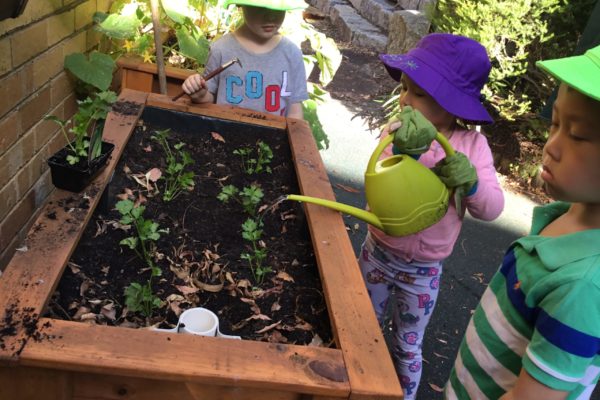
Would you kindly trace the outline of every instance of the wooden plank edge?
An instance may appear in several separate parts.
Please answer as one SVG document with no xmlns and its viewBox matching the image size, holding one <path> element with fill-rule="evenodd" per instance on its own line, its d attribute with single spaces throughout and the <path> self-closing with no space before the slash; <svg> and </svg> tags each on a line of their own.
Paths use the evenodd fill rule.
<svg viewBox="0 0 600 400">
<path fill-rule="evenodd" d="M 339 347 L 343 352 L 352 392 L 351 398 L 377 394 L 377 398 L 398 399 L 402 397 L 402 391 L 388 350 L 380 328 L 374 314 L 371 303 L 340 212 L 311 204 L 305 204 L 306 215 L 309 220 L 313 246 L 323 280 L 324 291 L 326 295 L 330 317 Z M 302 194 L 335 200 L 334 194 L 311 131 L 305 125 L 292 123 L 288 128 L 289 138 L 300 187 Z M 344 282 L 350 292 L 339 293 L 331 290 L 330 285 L 335 285 L 340 282 Z"/>
<path fill-rule="evenodd" d="M 286 118 L 243 108 L 234 106 L 217 104 L 192 104 L 184 100 L 180 100 L 173 102 L 169 96 L 151 93 L 148 97 L 147 105 L 155 107 L 190 113 L 227 120 L 252 124 L 280 129 L 286 129 L 287 125 Z"/>
<path fill-rule="evenodd" d="M 126 101 L 141 104 L 137 115 L 125 115 L 109 112 L 104 127 L 103 140 L 116 145 L 107 166 L 80 194 L 57 189 L 51 194 L 28 233 L 23 243 L 26 250 L 16 252 L 6 268 L 0 280 L 0 332 L 4 332 L 0 338 L 0 359 L 10 363 L 18 360 L 18 356 L 34 333 L 35 324 L 59 282 L 62 273 L 98 203 L 140 114 L 148 94 L 126 90 L 119 97 L 119 102 Z M 87 200 L 86 208 L 78 207 Z"/>
<path fill-rule="evenodd" d="M 20 365 L 84 372 L 164 380 L 206 383 L 219 385 L 269 389 L 348 398 L 350 390 L 341 352 L 336 349 L 206 337 L 191 335 L 156 332 L 146 329 L 136 329 L 84 324 L 84 323 L 42 318 L 39 322 L 39 335 L 27 345 L 21 354 Z"/>
</svg>

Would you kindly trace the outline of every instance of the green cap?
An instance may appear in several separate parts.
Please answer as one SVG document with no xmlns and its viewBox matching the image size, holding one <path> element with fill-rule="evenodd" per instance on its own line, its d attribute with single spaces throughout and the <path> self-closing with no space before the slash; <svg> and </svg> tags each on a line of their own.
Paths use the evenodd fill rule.
<svg viewBox="0 0 600 400">
<path fill-rule="evenodd" d="M 241 5 L 258 7 L 271 9 L 273 10 L 286 11 L 306 8 L 309 5 L 302 0 L 225 0 L 224 7 L 226 8 L 233 4 L 237 5 Z"/>
<path fill-rule="evenodd" d="M 556 78 L 574 88 L 587 96 L 600 101 L 600 45 L 586 51 L 583 55 L 543 61 L 539 61 L 535 64 L 543 70 Z"/>
</svg>

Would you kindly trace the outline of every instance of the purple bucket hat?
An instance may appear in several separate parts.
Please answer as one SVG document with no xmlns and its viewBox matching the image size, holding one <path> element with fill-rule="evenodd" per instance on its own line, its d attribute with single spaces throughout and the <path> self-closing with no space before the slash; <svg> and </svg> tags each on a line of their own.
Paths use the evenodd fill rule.
<svg viewBox="0 0 600 400">
<path fill-rule="evenodd" d="M 488 79 L 491 65 L 485 49 L 481 44 L 474 40 L 463 36 L 440 33 L 433 33 L 422 38 L 412 50 L 405 54 L 380 54 L 380 58 L 392 78 L 399 82 L 402 72 L 430 95 L 448 112 L 466 121 L 481 124 L 488 124 L 494 121 L 481 102 L 481 91 Z"/>
</svg>

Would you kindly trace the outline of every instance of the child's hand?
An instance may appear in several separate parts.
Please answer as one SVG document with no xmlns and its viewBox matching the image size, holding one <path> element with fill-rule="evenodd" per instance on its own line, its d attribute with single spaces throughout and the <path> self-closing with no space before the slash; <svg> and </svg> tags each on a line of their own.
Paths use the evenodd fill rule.
<svg viewBox="0 0 600 400">
<path fill-rule="evenodd" d="M 461 210 L 460 200 L 466 196 L 474 194 L 478 180 L 476 170 L 469 160 L 466 155 L 457 151 L 454 155 L 445 157 L 437 163 L 433 170 L 447 187 L 455 189 L 455 201 L 457 209 Z"/>
<path fill-rule="evenodd" d="M 206 85 L 206 81 L 199 74 L 195 74 L 190 76 L 186 79 L 182 85 L 182 88 L 186 94 L 190 95 L 194 99 L 198 99 L 203 98 L 206 94 L 208 90 Z"/>
<path fill-rule="evenodd" d="M 394 153 L 398 152 L 411 155 L 420 155 L 428 150 L 437 133 L 437 129 L 418 111 L 409 106 L 405 106 L 400 113 L 394 117 L 400 122 L 399 128 L 396 122 L 390 125 L 390 131 L 395 128 L 393 132 L 394 138 Z"/>
</svg>

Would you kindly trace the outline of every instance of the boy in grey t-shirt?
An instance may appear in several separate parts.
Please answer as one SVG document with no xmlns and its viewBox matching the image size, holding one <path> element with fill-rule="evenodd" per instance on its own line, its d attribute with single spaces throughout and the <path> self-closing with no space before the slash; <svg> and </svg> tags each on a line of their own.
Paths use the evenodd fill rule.
<svg viewBox="0 0 600 400">
<path fill-rule="evenodd" d="M 245 22 L 235 31 L 222 37 L 213 44 L 207 63 L 205 72 L 209 72 L 237 57 L 243 65 L 235 64 L 207 82 L 198 74 L 188 77 L 181 87 L 195 103 L 210 103 L 229 104 L 268 113 L 301 119 L 303 118 L 301 102 L 307 99 L 306 74 L 301 51 L 297 46 L 278 32 L 284 20 L 286 10 L 305 8 L 304 0 L 227 0 L 224 5 L 236 4 L 242 7 Z"/>
</svg>

